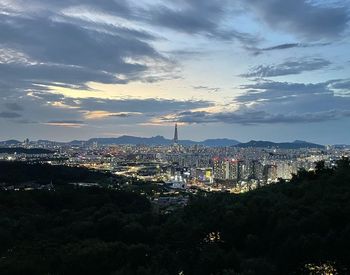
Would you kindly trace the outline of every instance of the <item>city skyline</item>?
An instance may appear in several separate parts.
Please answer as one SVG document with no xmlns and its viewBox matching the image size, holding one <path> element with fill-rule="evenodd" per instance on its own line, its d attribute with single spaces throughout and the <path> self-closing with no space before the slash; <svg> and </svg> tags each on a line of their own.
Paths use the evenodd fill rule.
<svg viewBox="0 0 350 275">
<path fill-rule="evenodd" d="M 176 145 L 180 144 L 185 146 L 202 145 L 212 147 L 219 147 L 234 146 L 239 144 L 248 146 L 249 147 L 258 147 L 280 146 L 287 145 L 291 146 L 294 144 L 300 144 L 302 149 L 306 143 L 309 146 L 338 145 L 350 145 L 348 144 L 318 144 L 303 140 L 298 139 L 294 140 L 278 141 L 273 142 L 261 140 L 258 141 L 253 139 L 248 141 L 240 141 L 236 139 L 224 138 L 206 138 L 199 140 L 194 140 L 185 138 L 179 138 L 178 129 L 178 124 L 175 122 L 174 127 L 173 137 L 169 138 L 159 135 L 150 136 L 150 137 L 126 135 L 117 136 L 108 138 L 94 137 L 83 140 L 70 140 L 64 141 L 52 139 L 43 139 L 31 140 L 26 137 L 22 143 L 21 140 L 13 138 L 8 140 L 0 140 L 3 145 L 17 145 L 20 143 L 25 146 L 29 146 L 31 142 L 33 144 L 49 141 L 49 142 L 68 143 L 86 142 L 98 145 L 99 141 L 102 141 L 104 145 L 142 145 L 143 143 L 148 146 L 161 145 Z M 104 140 L 110 140 L 107 142 Z"/>
<path fill-rule="evenodd" d="M 194 0 L 173 2 L 165 0 L 157 1 L 85 1 L 67 0 L 48 2 L 37 0 L 0 0 L 0 140 L 15 139 L 47 139 L 60 141 L 81 140 L 97 137 L 114 137 L 127 135 L 147 137 L 161 135 L 172 140 L 174 136 L 174 123 L 178 124 L 181 129 L 180 139 L 203 140 L 211 138 L 229 138 L 245 142 L 251 140 L 289 141 L 302 140 L 323 144 L 350 144 L 350 132 L 347 128 L 350 122 L 350 66 L 349 39 L 350 1 L 297 0 L 239 1 Z"/>
</svg>

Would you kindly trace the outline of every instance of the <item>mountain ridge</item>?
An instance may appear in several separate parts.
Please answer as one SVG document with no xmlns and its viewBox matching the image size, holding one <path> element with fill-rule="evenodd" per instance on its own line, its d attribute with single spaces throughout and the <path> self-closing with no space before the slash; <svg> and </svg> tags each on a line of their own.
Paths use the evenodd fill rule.
<svg viewBox="0 0 350 275">
<path fill-rule="evenodd" d="M 253 140 L 243 143 L 234 139 L 224 138 L 215 138 L 213 139 L 207 139 L 202 141 L 184 140 L 179 140 L 179 144 L 186 146 L 199 145 L 210 147 L 228 147 L 233 146 L 243 148 L 251 147 L 262 148 L 275 148 L 288 149 L 311 148 L 318 148 L 320 149 L 326 146 L 301 140 L 297 140 L 290 142 L 275 142 L 259 140 Z M 172 145 L 174 140 L 165 138 L 164 136 L 159 135 L 151 137 L 140 137 L 128 135 L 123 135 L 118 137 L 104 138 L 93 138 L 86 140 L 74 140 L 67 142 L 61 142 L 45 140 L 38 140 L 39 143 L 47 143 L 51 142 L 57 144 L 81 145 L 82 143 L 89 144 L 96 142 L 101 145 L 121 145 L 125 144 L 136 145 L 147 145 L 151 146 L 160 145 Z M 20 144 L 22 142 L 15 140 L 8 140 L 6 141 L 0 141 L 0 145 L 4 146 Z"/>
<path fill-rule="evenodd" d="M 111 144 L 131 144 L 135 145 L 139 144 L 152 145 L 169 145 L 173 144 L 173 140 L 169 139 L 159 135 L 152 137 L 146 138 L 148 137 L 139 137 L 124 135 L 119 137 L 113 138 L 93 138 L 86 141 L 89 143 L 97 142 L 104 145 Z M 179 140 L 178 143 L 182 145 L 188 146 L 195 145 L 202 145 L 210 147 L 219 146 L 233 146 L 239 144 L 240 142 L 236 140 L 232 139 L 219 138 L 217 139 L 208 139 L 203 141 L 183 140 Z"/>
<path fill-rule="evenodd" d="M 104 138 L 91 138 L 87 140 L 74 140 L 67 142 L 61 142 L 46 140 L 38 140 L 37 143 L 50 143 L 61 144 L 80 145 L 83 143 L 92 144 L 95 142 L 102 145 L 114 145 L 112 144 L 121 145 L 123 144 L 138 145 L 142 144 L 147 145 L 169 145 L 173 144 L 173 140 L 164 137 L 159 135 L 151 137 L 140 137 L 128 135 L 123 135 L 118 137 Z M 179 140 L 178 143 L 185 146 L 198 145 L 202 145 L 210 147 L 216 147 L 233 146 L 239 144 L 240 142 L 234 139 L 222 138 L 215 139 L 207 139 L 202 141 L 184 140 Z M 21 144 L 22 142 L 15 140 L 7 140 L 5 141 L 0 141 L 0 145 L 4 146 Z"/>
</svg>

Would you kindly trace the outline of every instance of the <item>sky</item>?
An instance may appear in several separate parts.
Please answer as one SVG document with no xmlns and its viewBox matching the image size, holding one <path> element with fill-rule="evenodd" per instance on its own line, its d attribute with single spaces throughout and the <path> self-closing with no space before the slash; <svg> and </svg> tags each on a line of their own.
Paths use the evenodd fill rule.
<svg viewBox="0 0 350 275">
<path fill-rule="evenodd" d="M 175 121 L 179 126 L 179 139 L 203 140 L 210 138 L 232 138 L 243 142 L 251 140 L 291 141 L 299 139 L 325 144 L 350 144 L 350 0 L 322 0 L 176 0 L 0 0 L 0 139 L 47 139 L 60 141 L 129 135 L 148 137 L 159 135 L 172 138 Z"/>
</svg>

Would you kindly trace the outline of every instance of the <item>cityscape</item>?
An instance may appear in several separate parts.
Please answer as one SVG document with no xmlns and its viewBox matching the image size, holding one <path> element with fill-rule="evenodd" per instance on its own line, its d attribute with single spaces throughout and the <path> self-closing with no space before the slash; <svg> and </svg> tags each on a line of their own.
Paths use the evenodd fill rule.
<svg viewBox="0 0 350 275">
<path fill-rule="evenodd" d="M 250 147 L 240 143 L 229 146 L 206 146 L 197 144 L 188 146 L 182 145 L 179 136 L 178 124 L 175 124 L 173 141 L 168 145 L 157 144 L 153 145 L 137 144 L 99 144 L 98 139 L 69 143 L 61 143 L 53 141 L 31 141 L 27 139 L 22 142 L 16 141 L 2 142 L 0 149 L 0 160 L 45 163 L 52 165 L 62 165 L 87 168 L 102 171 L 129 178 L 131 184 L 133 179 L 144 181 L 150 184 L 165 186 L 171 189 L 178 189 L 184 191 L 192 192 L 197 189 L 211 192 L 220 192 L 243 193 L 267 185 L 279 182 L 281 180 L 288 182 L 301 170 L 314 171 L 317 163 L 323 161 L 326 167 L 334 167 L 337 161 L 345 157 L 349 157 L 350 146 L 326 146 L 299 141 L 295 141 L 283 146 L 278 144 L 272 145 L 266 142 L 259 146 L 252 143 Z"/>
<path fill-rule="evenodd" d="M 0 275 L 350 275 L 350 0 L 58 0 L 0 0 Z"/>
</svg>

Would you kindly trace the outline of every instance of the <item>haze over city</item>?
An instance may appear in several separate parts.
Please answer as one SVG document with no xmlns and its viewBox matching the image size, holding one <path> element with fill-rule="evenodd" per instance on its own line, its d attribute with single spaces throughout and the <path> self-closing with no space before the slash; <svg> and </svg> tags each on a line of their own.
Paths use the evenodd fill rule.
<svg viewBox="0 0 350 275">
<path fill-rule="evenodd" d="M 63 141 L 96 137 L 115 137 L 127 134 L 147 137 L 159 135 L 172 139 L 174 123 L 178 122 L 180 139 L 203 140 L 209 138 L 230 138 L 245 141 L 252 140 L 291 141 L 298 139 L 325 144 L 349 144 L 350 102 L 349 1 L 294 0 L 286 1 L 269 0 L 265 1 L 250 0 L 228 1 L 207 0 L 177 1 L 80 1 L 0 0 L 0 139 L 47 139 Z"/>
</svg>

